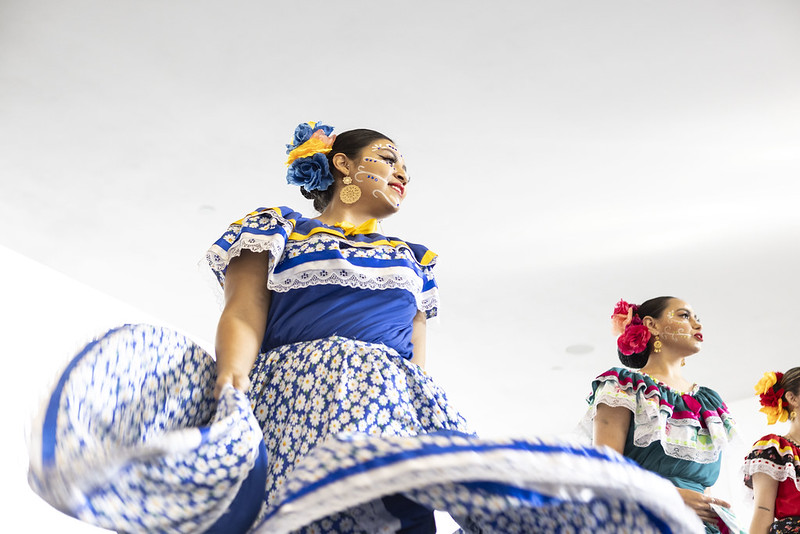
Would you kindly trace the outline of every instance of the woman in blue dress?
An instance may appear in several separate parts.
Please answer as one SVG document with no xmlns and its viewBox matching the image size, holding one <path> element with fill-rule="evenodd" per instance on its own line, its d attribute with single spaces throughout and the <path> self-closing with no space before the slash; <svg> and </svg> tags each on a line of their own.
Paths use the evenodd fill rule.
<svg viewBox="0 0 800 534">
<path fill-rule="evenodd" d="M 616 454 L 567 443 L 524 439 L 486 440 L 475 437 L 425 370 L 425 324 L 437 313 L 439 296 L 433 272 L 437 256 L 424 246 L 378 233 L 377 221 L 399 210 L 411 184 L 403 155 L 391 139 L 373 130 L 354 130 L 334 136 L 329 125 L 303 123 L 288 148 L 288 183 L 299 185 L 321 214 L 310 219 L 287 207 L 259 208 L 232 224 L 205 257 L 225 294 L 216 339 L 216 360 L 180 333 L 147 324 L 118 327 L 90 344 L 70 362 L 49 397 L 31 439 L 30 484 L 41 496 L 64 512 L 97 525 L 124 532 L 243 532 L 434 533 L 434 510 L 447 510 L 466 532 L 698 532 L 701 522 L 688 513 L 671 485 Z"/>
<path fill-rule="evenodd" d="M 614 331 L 618 336 L 618 356 L 625 368 L 615 367 L 597 377 L 592 384 L 592 392 L 588 399 L 590 408 L 583 422 L 595 446 L 607 446 L 671 481 L 675 485 L 684 501 L 705 523 L 707 533 L 725 529 L 714 507 L 730 508 L 728 503 L 711 495 L 708 490 L 718 479 L 722 451 L 735 432 L 735 424 L 725 404 L 715 391 L 684 378 L 682 372 L 686 359 L 699 351 L 703 342 L 702 326 L 691 306 L 683 300 L 672 297 L 658 297 L 636 305 L 621 301 L 617 305 L 612 316 Z"/>
</svg>

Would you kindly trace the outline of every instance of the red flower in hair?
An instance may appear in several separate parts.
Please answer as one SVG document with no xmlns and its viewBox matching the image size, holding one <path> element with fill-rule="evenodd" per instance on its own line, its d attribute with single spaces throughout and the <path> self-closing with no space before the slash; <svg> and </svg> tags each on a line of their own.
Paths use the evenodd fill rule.
<svg viewBox="0 0 800 534">
<path fill-rule="evenodd" d="M 612 316 L 612 332 L 618 336 L 622 334 L 630 323 L 635 322 L 634 314 L 637 310 L 637 306 L 626 302 L 624 300 L 620 300 L 615 307 Z"/>
<path fill-rule="evenodd" d="M 782 402 L 782 398 L 785 391 L 783 387 L 777 390 L 770 388 L 768 391 L 760 395 L 760 402 L 762 406 L 769 407 L 777 407 L 781 406 Z"/>
<path fill-rule="evenodd" d="M 630 324 L 625 330 L 622 335 L 618 338 L 617 343 L 620 354 L 629 355 L 644 352 L 651 337 L 649 329 L 642 324 Z"/>
<path fill-rule="evenodd" d="M 631 304 L 621 299 L 616 305 L 612 314 L 612 316 L 619 314 L 628 315 L 630 309 L 632 308 L 635 313 L 637 307 L 635 304 Z"/>
<path fill-rule="evenodd" d="M 763 407 L 759 410 L 768 416 L 768 424 L 774 424 L 777 422 L 785 422 L 788 417 L 787 409 L 783 406 L 782 397 L 785 391 L 783 387 L 776 389 L 783 377 L 783 373 L 777 372 L 766 372 L 755 386 L 756 393 L 760 398 L 760 402 Z"/>
</svg>

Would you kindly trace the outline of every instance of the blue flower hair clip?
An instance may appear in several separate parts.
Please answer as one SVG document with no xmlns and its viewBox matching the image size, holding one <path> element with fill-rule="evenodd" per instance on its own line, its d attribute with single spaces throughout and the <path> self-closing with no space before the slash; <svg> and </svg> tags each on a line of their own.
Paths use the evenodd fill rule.
<svg viewBox="0 0 800 534">
<path fill-rule="evenodd" d="M 316 122 L 308 122 L 299 124 L 295 130 L 292 144 L 287 145 L 287 152 L 289 156 L 286 163 L 288 167 L 287 174 L 287 180 L 289 184 L 301 186 L 307 191 L 316 190 L 327 190 L 332 184 L 334 180 L 330 171 L 326 155 L 330 151 L 336 135 L 331 136 L 333 127 Z"/>
</svg>

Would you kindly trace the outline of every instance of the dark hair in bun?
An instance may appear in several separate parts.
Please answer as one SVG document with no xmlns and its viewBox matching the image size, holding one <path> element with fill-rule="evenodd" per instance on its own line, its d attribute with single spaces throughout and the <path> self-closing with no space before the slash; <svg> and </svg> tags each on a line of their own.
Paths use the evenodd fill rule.
<svg viewBox="0 0 800 534">
<path fill-rule="evenodd" d="M 669 303 L 675 297 L 667 296 L 660 296 L 646 301 L 639 305 L 634 311 L 634 315 L 642 319 L 649 316 L 658 319 L 663 314 Z M 624 354 L 618 350 L 618 356 L 621 363 L 625 366 L 631 368 L 643 368 L 647 363 L 653 346 L 654 338 L 651 338 L 645 350 L 641 352 L 628 355 Z"/>
<path fill-rule="evenodd" d="M 368 129 L 354 129 L 337 134 L 331 149 L 327 155 L 329 167 L 335 179 L 338 173 L 333 166 L 332 160 L 335 154 L 342 153 L 350 159 L 355 159 L 364 148 L 374 141 L 385 139 L 394 143 L 390 138 L 379 132 Z M 323 212 L 333 197 L 334 191 L 334 187 L 330 186 L 325 190 L 315 190 L 309 191 L 301 186 L 301 192 L 304 197 L 313 200 L 314 207 L 319 213 Z"/>
</svg>

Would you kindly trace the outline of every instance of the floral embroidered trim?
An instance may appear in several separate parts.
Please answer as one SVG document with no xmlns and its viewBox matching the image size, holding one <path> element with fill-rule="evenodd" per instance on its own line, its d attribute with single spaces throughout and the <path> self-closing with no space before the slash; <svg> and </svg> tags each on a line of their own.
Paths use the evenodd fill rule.
<svg viewBox="0 0 800 534">
<path fill-rule="evenodd" d="M 285 238 L 293 234 L 294 222 L 265 211 L 255 212 L 231 225 L 221 239 L 211 247 L 206 256 L 206 260 L 221 287 L 224 287 L 225 271 L 230 261 L 246 250 L 269 253 L 268 289 L 281 292 L 324 284 L 332 284 L 361 289 L 404 289 L 414 295 L 417 306 L 429 319 L 437 314 L 439 297 L 432 270 L 435 264 L 435 254 L 422 265 L 408 244 L 399 241 L 388 244 L 373 245 L 365 242 L 352 242 L 343 237 L 320 232 L 300 241 Z M 317 255 L 321 253 L 328 256 L 305 260 L 307 254 Z M 282 262 L 283 258 L 294 261 L 289 268 Z"/>
<path fill-rule="evenodd" d="M 744 476 L 745 485 L 749 489 L 748 493 L 752 498 L 752 476 L 757 473 L 764 473 L 780 483 L 791 479 L 800 492 L 800 458 L 798 448 L 785 438 L 774 434 L 771 434 L 763 437 L 755 443 L 745 460 L 741 469 Z"/>
<path fill-rule="evenodd" d="M 304 268 L 301 272 L 277 275 L 268 281 L 268 288 L 275 291 L 282 292 L 325 284 L 334 284 L 354 288 L 375 290 L 382 289 L 405 289 L 415 294 L 421 291 L 422 282 L 417 276 L 409 277 L 400 272 L 402 268 L 393 269 L 381 268 L 381 275 L 368 275 L 363 272 L 349 269 L 312 269 Z"/>
<path fill-rule="evenodd" d="M 655 382 L 661 387 L 668 389 L 674 392 L 679 395 L 692 395 L 696 394 L 699 389 L 699 384 L 695 383 L 692 386 L 691 390 L 687 391 L 682 391 L 672 387 L 664 383 L 655 377 L 644 371 L 640 369 L 636 371 L 643 375 L 648 377 Z"/>
<path fill-rule="evenodd" d="M 218 279 L 220 286 L 224 286 L 224 273 L 231 260 L 241 255 L 242 250 L 247 250 L 258 253 L 263 252 L 268 252 L 270 256 L 270 262 L 272 265 L 276 258 L 280 258 L 283 253 L 285 240 L 281 239 L 279 235 L 259 236 L 252 235 L 242 239 L 235 243 L 224 253 L 214 247 L 207 253 L 206 260 Z"/>
<path fill-rule="evenodd" d="M 648 384 L 640 373 L 621 371 L 632 375 L 622 377 L 615 374 L 615 368 L 597 378 L 601 382 L 590 397 L 592 404 L 581 422 L 585 437 L 590 438 L 597 405 L 601 403 L 614 407 L 624 407 L 634 413 L 634 446 L 645 447 L 658 441 L 668 456 L 701 463 L 711 463 L 717 461 L 722 450 L 735 435 L 735 423 L 724 405 L 706 409 L 692 395 L 672 393 L 675 398 L 670 404 L 655 384 Z M 707 390 L 698 387 L 696 393 L 706 395 Z"/>
</svg>

